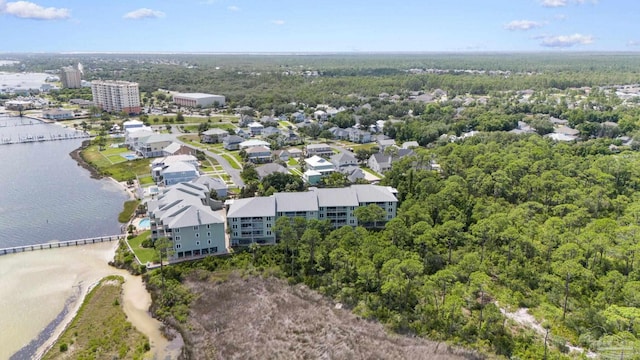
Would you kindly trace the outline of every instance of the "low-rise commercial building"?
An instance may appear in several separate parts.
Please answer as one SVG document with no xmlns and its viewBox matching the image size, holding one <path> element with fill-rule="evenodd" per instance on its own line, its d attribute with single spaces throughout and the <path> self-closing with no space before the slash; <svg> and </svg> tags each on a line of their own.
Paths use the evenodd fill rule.
<svg viewBox="0 0 640 360">
<path fill-rule="evenodd" d="M 173 95 L 173 103 L 177 105 L 191 107 L 199 107 L 216 106 L 225 106 L 225 97 L 221 95 L 208 94 L 204 93 L 177 93 Z"/>
</svg>

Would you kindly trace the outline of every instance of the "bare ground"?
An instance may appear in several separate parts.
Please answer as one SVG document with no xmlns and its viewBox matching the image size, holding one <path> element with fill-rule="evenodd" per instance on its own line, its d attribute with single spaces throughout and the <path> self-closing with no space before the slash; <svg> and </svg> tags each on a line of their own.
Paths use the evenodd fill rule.
<svg viewBox="0 0 640 360">
<path fill-rule="evenodd" d="M 433 359 L 438 360 L 469 359 L 481 359 L 482 357 L 469 351 L 454 348 L 442 343 L 387 333 L 381 324 L 361 319 L 347 310 L 339 309 L 328 299 L 302 285 L 290 286 L 285 281 L 274 278 L 249 277 L 243 278 L 234 273 L 225 281 L 217 281 L 194 276 L 186 283 L 198 298 L 192 302 L 188 324 L 181 326 L 185 342 L 184 358 L 193 359 Z"/>
</svg>

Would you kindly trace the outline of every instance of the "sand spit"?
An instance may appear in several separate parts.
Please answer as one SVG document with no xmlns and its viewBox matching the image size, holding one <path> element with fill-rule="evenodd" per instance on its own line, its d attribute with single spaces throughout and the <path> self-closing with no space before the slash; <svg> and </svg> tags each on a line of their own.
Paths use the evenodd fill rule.
<svg viewBox="0 0 640 360">
<path fill-rule="evenodd" d="M 150 317 L 147 310 L 151 300 L 143 285 L 140 277 L 135 277 L 124 271 L 110 267 L 107 262 L 112 259 L 117 243 L 101 243 L 99 244 L 14 254 L 0 257 L 0 310 L 0 352 L 0 359 L 13 359 L 36 358 L 52 345 L 68 323 L 72 320 L 88 291 L 102 278 L 109 275 L 119 275 L 125 277 L 124 292 L 124 310 L 132 324 L 150 338 L 155 359 L 175 358 L 180 349 L 166 352 L 165 348 L 170 347 L 169 342 L 160 335 L 160 322 Z"/>
</svg>

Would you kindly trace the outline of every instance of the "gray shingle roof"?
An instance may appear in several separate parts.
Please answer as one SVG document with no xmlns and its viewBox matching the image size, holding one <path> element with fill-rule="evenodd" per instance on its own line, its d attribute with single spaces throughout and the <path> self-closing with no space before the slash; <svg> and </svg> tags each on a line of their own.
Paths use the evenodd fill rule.
<svg viewBox="0 0 640 360">
<path fill-rule="evenodd" d="M 234 200 L 227 213 L 227 217 L 254 217 L 275 216 L 276 209 L 275 204 L 275 197 L 255 197 L 253 198 L 247 198 Z"/>
<path fill-rule="evenodd" d="M 350 188 L 328 188 L 324 189 L 319 189 L 315 190 L 317 194 L 318 200 L 319 207 L 349 206 L 359 206 L 358 199 L 355 192 Z"/>
<path fill-rule="evenodd" d="M 359 202 L 397 202 L 396 198 L 387 187 L 381 186 L 369 185 L 363 184 L 361 185 L 352 185 L 351 189 L 355 190 L 357 197 Z"/>
<path fill-rule="evenodd" d="M 277 211 L 281 212 L 314 211 L 318 211 L 318 198 L 316 193 L 312 191 L 306 192 L 286 192 L 273 194 L 276 200 Z"/>
</svg>

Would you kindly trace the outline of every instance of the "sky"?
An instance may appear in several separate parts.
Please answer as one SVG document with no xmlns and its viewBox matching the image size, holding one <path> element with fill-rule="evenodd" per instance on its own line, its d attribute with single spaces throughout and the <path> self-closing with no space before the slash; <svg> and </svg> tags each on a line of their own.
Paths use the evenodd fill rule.
<svg viewBox="0 0 640 360">
<path fill-rule="evenodd" d="M 0 52 L 244 52 L 425 52 L 640 51 L 640 1 L 634 0 L 341 0 L 51 0 L 16 1 L 0 0 Z"/>
</svg>

